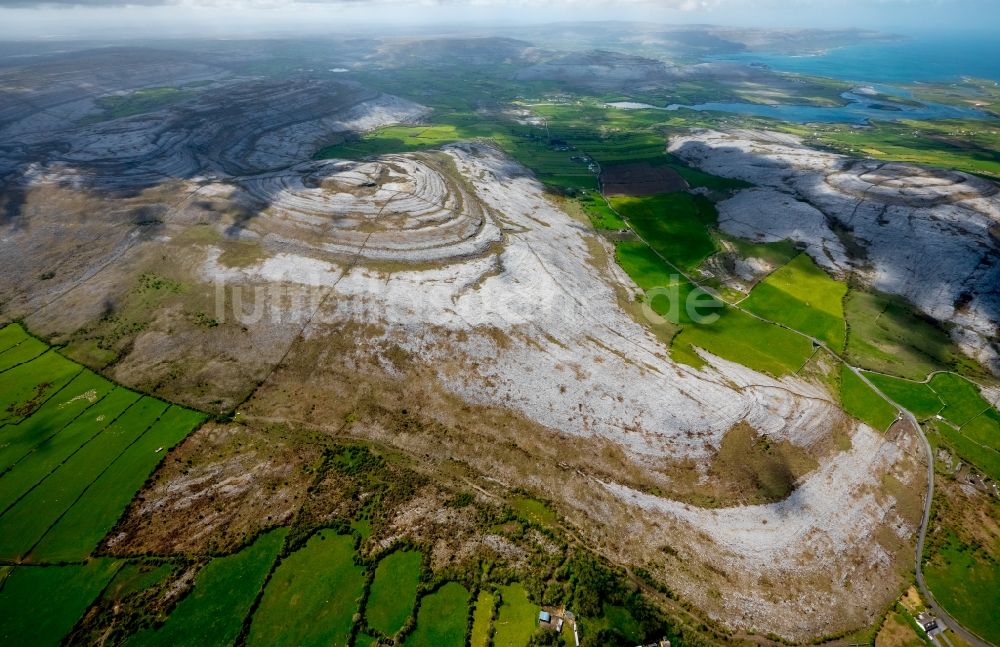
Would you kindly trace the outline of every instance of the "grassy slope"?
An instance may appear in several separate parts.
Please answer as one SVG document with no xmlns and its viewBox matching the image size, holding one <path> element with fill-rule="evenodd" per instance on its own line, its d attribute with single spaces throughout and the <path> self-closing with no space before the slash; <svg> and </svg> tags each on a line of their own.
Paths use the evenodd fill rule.
<svg viewBox="0 0 1000 647">
<path fill-rule="evenodd" d="M 900 376 L 913 380 L 920 380 L 935 370 L 952 370 L 976 379 L 984 375 L 984 369 L 962 353 L 942 326 L 918 313 L 899 296 L 862 292 L 851 289 L 845 301 L 845 312 L 849 327 L 847 355 L 853 364 L 868 369 Z"/>
<path fill-rule="evenodd" d="M 346 644 L 364 585 L 363 570 L 354 563 L 353 538 L 347 535 L 338 535 L 330 530 L 322 530 L 311 538 L 303 548 L 285 558 L 273 573 L 254 616 L 247 641 L 247 645 L 288 646 L 304 647 L 314 645 Z"/>
<path fill-rule="evenodd" d="M 422 557 L 419 551 L 396 551 L 381 560 L 377 566 L 365 609 L 365 615 L 369 626 L 388 636 L 394 635 L 403 625 L 409 617 L 415 604 Z"/>
<path fill-rule="evenodd" d="M 611 199 L 611 204 L 649 244 L 654 250 L 683 270 L 690 270 L 701 264 L 705 259 L 716 251 L 715 243 L 708 230 L 715 225 L 717 217 L 713 206 L 706 198 L 685 193 L 671 193 L 646 197 L 631 197 L 619 196 Z"/>
<path fill-rule="evenodd" d="M 280 549 L 287 531 L 280 529 L 263 534 L 254 543 L 235 554 L 210 561 L 197 575 L 193 589 L 172 612 L 162 627 L 141 632 L 127 641 L 128 647 L 144 646 L 199 647 L 222 647 L 232 644 L 240 632 L 243 621 L 259 591 L 265 577 Z"/>
<path fill-rule="evenodd" d="M 901 406 L 906 408 L 918 418 L 923 419 L 933 416 L 939 412 L 944 405 L 938 396 L 927 384 L 875 373 L 866 373 L 866 377 L 880 390 L 888 397 Z"/>
<path fill-rule="evenodd" d="M 813 262 L 807 254 L 802 254 L 774 272 L 756 286 L 745 301 L 741 305 L 748 310 L 766 318 L 786 325 L 825 342 L 833 349 L 839 351 L 845 344 L 846 330 L 843 303 L 847 290 L 846 285 L 831 278 Z"/>
<path fill-rule="evenodd" d="M 959 540 L 952 534 L 942 548 L 924 565 L 924 573 L 929 586 L 940 603 L 960 622 L 972 628 L 985 638 L 995 643 L 1000 643 L 1000 616 L 996 612 L 1000 607 L 1000 563 Z"/>
<path fill-rule="evenodd" d="M 693 346 L 702 348 L 721 357 L 770 374 L 778 376 L 795 372 L 806 362 L 812 353 L 812 346 L 808 339 L 778 326 L 761 321 L 741 311 L 728 307 L 721 310 L 722 317 L 713 324 L 689 324 L 675 339 L 672 350 L 676 359 L 685 360 L 687 347 Z M 680 357 L 676 353 L 677 349 L 681 351 Z"/>
<path fill-rule="evenodd" d="M 98 559 L 81 565 L 36 567 L 30 566 L 16 567 L 6 580 L 0 593 L 0 645 L 29 645 L 36 647 L 55 646 L 72 627 L 88 606 L 111 579 L 121 565 L 121 561 Z"/>
<path fill-rule="evenodd" d="M 977 388 L 969 382 L 953 374 L 937 374 L 931 378 L 929 385 L 945 404 L 940 414 L 945 419 L 960 427 L 982 413 L 990 409 L 990 405 L 982 398 Z"/>
<path fill-rule="evenodd" d="M 469 593 L 461 584 L 451 581 L 435 592 L 422 598 L 417 618 L 416 628 L 404 643 L 408 647 L 464 647 L 467 627 Z"/>
<path fill-rule="evenodd" d="M 484 589 L 480 591 L 476 601 L 473 620 L 473 624 L 470 636 L 470 647 L 488 647 L 491 630 L 491 623 L 495 597 L 492 593 Z"/>
<path fill-rule="evenodd" d="M 842 405 L 845 411 L 879 431 L 884 431 L 897 419 L 897 411 L 866 384 L 850 368 L 843 366 L 841 372 L 841 380 L 840 395 Z"/>
<path fill-rule="evenodd" d="M 528 599 L 524 586 L 518 583 L 499 588 L 503 601 L 495 624 L 494 647 L 524 647 L 529 641 L 536 626 L 539 608 Z"/>
</svg>

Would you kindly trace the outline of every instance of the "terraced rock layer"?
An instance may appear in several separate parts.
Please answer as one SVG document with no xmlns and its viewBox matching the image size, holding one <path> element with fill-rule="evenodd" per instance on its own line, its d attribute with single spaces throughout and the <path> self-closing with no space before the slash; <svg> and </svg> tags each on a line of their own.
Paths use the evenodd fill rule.
<svg viewBox="0 0 1000 647">
<path fill-rule="evenodd" d="M 355 256 L 372 261 L 431 262 L 476 256 L 501 240 L 501 231 L 460 182 L 448 178 L 438 171 L 433 156 L 389 156 L 369 162 L 331 161 L 306 163 L 278 173 L 249 178 L 240 182 L 241 191 L 235 200 L 264 206 L 264 212 L 241 232 L 240 236 L 293 246 L 303 245 L 343 257 Z"/>
<path fill-rule="evenodd" d="M 360 371 L 357 355 L 376 360 L 362 370 L 405 381 L 407 363 L 421 367 L 420 376 L 455 398 L 522 420 L 544 445 L 598 448 L 626 468 L 620 477 L 591 477 L 585 466 L 554 483 L 536 462 L 495 464 L 511 445 L 502 435 L 441 437 L 432 449 L 443 457 L 460 459 L 487 478 L 508 474 L 510 487 L 544 488 L 610 558 L 643 567 L 725 623 L 803 638 L 867 621 L 893 596 L 915 522 L 881 484 L 889 475 L 919 492 L 905 434 L 888 439 L 845 417 L 824 386 L 796 377 L 773 378 L 708 355 L 701 370 L 672 362 L 662 342 L 622 309 L 638 290 L 613 262 L 606 243 L 554 205 L 531 174 L 486 143 L 464 143 L 438 152 L 387 156 L 361 161 L 307 161 L 321 140 L 421 116 L 422 107 L 348 83 L 302 76 L 274 82 L 235 76 L 188 61 L 169 74 L 212 81 L 181 102 L 147 114 L 110 118 L 93 101 L 106 91 L 67 83 L 30 95 L 36 107 L 2 113 L 0 160 L 8 191 L 0 239 L 0 299 L 5 317 L 17 318 L 127 383 L 198 407 L 223 410 L 248 401 L 247 412 L 269 422 L 287 422 L 307 413 L 297 398 L 327 370 Z M 624 472 L 644 474 L 645 482 L 666 487 L 677 465 L 703 479 L 727 432 L 740 425 L 813 454 L 818 464 L 782 503 L 705 511 L 635 488 Z M 277 290 L 282 297 L 250 319 L 238 317 L 232 290 L 240 287 L 244 296 Z M 325 394 L 312 411 L 340 433 L 346 414 Z M 791 583 L 752 598 L 745 593 L 765 581 Z M 829 448 L 834 432 L 853 439 L 852 450 Z M 113 91 L 133 86 L 140 73 L 114 78 Z M 377 439 L 410 451 L 406 433 Z M 62 115 L 52 129 L 41 113 Z M 431 407 L 418 398 L 404 408 Z M 147 72 L 158 61 L 138 61 Z"/>
<path fill-rule="evenodd" d="M 689 460 L 706 468 L 729 430 L 743 422 L 771 438 L 805 448 L 823 446 L 837 429 L 853 438 L 852 450 L 819 453 L 820 467 L 805 476 L 791 496 L 780 503 L 706 510 L 637 491 L 613 480 L 590 481 L 593 494 L 567 503 L 593 524 L 602 525 L 613 515 L 593 505 L 609 494 L 633 521 L 621 557 L 643 554 L 670 536 L 670 545 L 682 545 L 680 561 L 646 565 L 727 623 L 801 638 L 851 621 L 862 623 L 890 593 L 917 519 L 900 511 L 879 484 L 890 475 L 917 488 L 915 466 L 907 454 L 912 437 L 904 435 L 887 440 L 868 427 L 847 420 L 824 388 L 794 376 L 776 379 L 708 355 L 703 370 L 673 363 L 655 337 L 620 308 L 615 284 L 629 282 L 613 264 L 595 264 L 593 238 L 545 199 L 542 186 L 499 152 L 481 143 L 445 147 L 451 164 L 431 164 L 425 155 L 390 156 L 360 165 L 332 161 L 323 167 L 322 181 L 287 182 L 291 196 L 272 200 L 273 208 L 251 225 L 264 242 L 272 240 L 271 227 L 284 231 L 285 217 L 309 218 L 313 226 L 340 219 L 344 200 L 359 214 L 371 214 L 407 181 L 400 174 L 405 168 L 414 183 L 461 192 L 461 203 L 489 222 L 480 229 L 504 232 L 499 243 L 475 255 L 455 254 L 436 265 L 426 265 L 422 237 L 413 237 L 411 250 L 392 257 L 403 264 L 386 275 L 365 263 L 367 252 L 354 239 L 355 259 L 323 260 L 307 244 L 245 268 L 224 268 L 213 251 L 202 267 L 204 280 L 249 286 L 262 282 L 299 282 L 328 288 L 328 295 L 303 330 L 308 339 L 320 344 L 328 330 L 373 330 L 356 341 L 394 372 L 391 350 L 432 369 L 445 387 L 466 400 L 490 406 L 499 402 L 558 436 L 607 442 L 651 474 L 662 464 Z M 739 585 L 706 586 L 704 570 L 682 565 L 707 559 Z M 761 580 L 795 582 L 799 584 L 761 596 L 745 594 Z M 435 196 L 434 203 L 454 204 L 456 196 Z M 856 581 L 850 593 L 833 582 Z M 446 176 L 456 171 L 472 189 Z M 448 455 L 463 456 L 465 449 L 454 444 Z M 343 193 L 360 182 L 367 191 Z M 446 175 L 431 181 L 425 173 Z M 708 590 L 723 591 L 713 600 Z"/>
</svg>

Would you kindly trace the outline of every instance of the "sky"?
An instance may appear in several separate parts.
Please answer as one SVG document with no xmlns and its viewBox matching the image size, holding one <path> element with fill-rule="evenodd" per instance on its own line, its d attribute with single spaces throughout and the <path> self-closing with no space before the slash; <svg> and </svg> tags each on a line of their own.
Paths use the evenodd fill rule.
<svg viewBox="0 0 1000 647">
<path fill-rule="evenodd" d="M 671 24 L 694 23 L 765 27 L 867 28 L 906 34 L 942 30 L 994 30 L 1000 38 L 1000 0 L 407 0 L 0 0 L 0 39 L 129 38 L 204 36 L 219 37 L 339 34 L 366 31 L 396 31 L 419 27 L 616 20 L 630 20 Z"/>
</svg>

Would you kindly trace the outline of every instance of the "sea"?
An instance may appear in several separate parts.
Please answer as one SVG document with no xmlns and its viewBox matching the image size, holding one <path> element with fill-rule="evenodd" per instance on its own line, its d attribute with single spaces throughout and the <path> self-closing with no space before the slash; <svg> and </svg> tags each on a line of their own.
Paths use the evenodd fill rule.
<svg viewBox="0 0 1000 647">
<path fill-rule="evenodd" d="M 778 71 L 833 78 L 853 82 L 887 95 L 908 98 L 911 92 L 901 87 L 926 82 L 954 82 L 968 76 L 1000 83 L 1000 38 L 995 34 L 965 32 L 910 34 L 898 40 L 847 46 L 811 55 L 791 55 L 760 53 L 721 55 L 713 59 L 763 65 Z M 857 93 L 845 93 L 846 106 L 824 107 L 785 104 L 775 105 L 719 102 L 665 107 L 670 110 L 687 109 L 768 117 L 791 122 L 866 123 L 870 120 L 929 119 L 959 118 L 993 120 L 994 116 L 974 109 L 931 103 L 913 106 L 904 102 L 896 104 L 884 101 L 872 101 Z"/>
<path fill-rule="evenodd" d="M 997 33 L 969 32 L 903 34 L 901 40 L 847 46 L 812 55 L 797 56 L 761 53 L 734 54 L 716 58 L 741 62 L 764 64 L 776 70 L 828 77 L 864 83 L 911 84 L 921 82 L 943 82 L 959 80 L 963 77 L 975 77 L 1000 82 L 1000 37 Z"/>
</svg>

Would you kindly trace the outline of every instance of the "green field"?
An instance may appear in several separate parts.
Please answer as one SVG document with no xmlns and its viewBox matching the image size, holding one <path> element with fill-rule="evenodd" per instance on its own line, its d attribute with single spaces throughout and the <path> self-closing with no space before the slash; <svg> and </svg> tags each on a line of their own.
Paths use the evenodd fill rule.
<svg viewBox="0 0 1000 647">
<path fill-rule="evenodd" d="M 1000 479 L 1000 413 L 982 397 L 977 386 L 959 376 L 949 373 L 938 373 L 929 380 L 928 388 L 943 405 L 937 413 L 943 420 L 933 426 L 960 457 L 979 468 L 988 476 L 994 479 Z"/>
<path fill-rule="evenodd" d="M 12 559 L 26 555 L 41 538 L 123 452 L 138 439 L 167 408 L 165 403 L 149 398 L 141 398 L 105 430 L 81 446 L 56 469 L 38 482 L 22 497 L 0 516 L 0 555 Z"/>
<path fill-rule="evenodd" d="M 30 445 L 25 454 L 0 477 L 0 511 L 5 511 L 33 487 L 54 471 L 77 450 L 87 442 L 101 433 L 131 406 L 140 399 L 140 395 L 121 388 L 115 388 L 107 396 L 88 408 L 71 423 L 49 438 L 43 433 L 29 440 Z"/>
<path fill-rule="evenodd" d="M 950 429 L 945 429 L 945 434 L 956 446 L 960 455 L 979 467 L 989 476 L 995 480 L 1000 480 L 1000 413 L 992 409 L 963 426 L 959 432 L 954 432 Z"/>
<path fill-rule="evenodd" d="M 28 418 L 17 424 L 0 428 L 0 470 L 1 475 L 41 444 L 49 441 L 95 402 L 103 399 L 115 388 L 113 384 L 89 370 L 83 370 L 62 389 L 56 393 Z"/>
<path fill-rule="evenodd" d="M 369 626 L 387 636 L 391 636 L 398 632 L 411 614 L 415 603 L 421 568 L 422 554 L 417 551 L 395 551 L 381 560 L 376 568 L 365 610 L 365 616 Z"/>
<path fill-rule="evenodd" d="M 0 590 L 0 643 L 7 645 L 20 645 L 41 647 L 58 645 L 91 603 L 112 578 L 123 562 L 109 559 L 95 559 L 81 565 L 57 566 L 20 566 L 13 569 Z"/>
<path fill-rule="evenodd" d="M 331 157 L 360 158 L 383 154 L 426 150 L 464 139 L 467 135 L 454 125 L 444 124 L 401 126 L 392 126 L 373 131 L 360 138 L 346 141 L 340 144 L 326 148 L 318 153 L 317 157 L 326 158 Z"/>
<path fill-rule="evenodd" d="M 671 354 L 676 361 L 699 366 L 703 363 L 691 347 L 699 347 L 725 359 L 774 375 L 783 375 L 797 371 L 809 358 L 813 351 L 812 345 L 806 337 L 771 323 L 765 322 L 735 308 L 725 306 L 675 272 L 642 242 L 623 242 L 616 245 L 616 259 L 625 271 L 647 294 L 649 308 L 672 324 L 682 324 L 682 329 L 673 339 Z M 696 309 L 702 315 L 719 314 L 719 319 L 696 324 L 689 315 L 687 306 L 692 295 L 699 296 L 698 303 L 715 303 L 717 307 Z"/>
<path fill-rule="evenodd" d="M 689 324 L 675 337 L 672 351 L 674 358 L 684 362 L 694 355 L 688 348 L 693 346 L 702 348 L 722 358 L 777 376 L 793 373 L 802 367 L 813 352 L 812 344 L 807 338 L 776 325 L 761 321 L 741 311 L 728 307 L 720 310 L 721 316 L 717 322 L 708 324 Z"/>
<path fill-rule="evenodd" d="M 695 268 L 716 251 L 715 242 L 708 230 L 716 224 L 717 215 L 711 202 L 702 196 L 698 196 L 683 192 L 679 192 L 645 197 L 618 196 L 611 198 L 611 205 L 655 251 L 668 261 L 685 271 Z"/>
<path fill-rule="evenodd" d="M 883 399 L 847 366 L 843 366 L 840 375 L 840 396 L 842 405 L 845 411 L 878 431 L 885 431 L 897 419 L 898 411 Z"/>
<path fill-rule="evenodd" d="M 939 416 L 944 420 L 932 426 L 962 458 L 983 470 L 987 475 L 995 479 L 1000 478 L 1000 414 L 981 395 L 977 387 L 962 377 L 949 373 L 939 373 L 934 375 L 925 383 L 873 373 L 866 373 L 867 377 L 886 395 L 924 421 Z"/>
<path fill-rule="evenodd" d="M 37 394 L 50 389 L 52 395 L 0 429 L 0 557 L 16 561 L 29 555 L 31 561 L 81 561 L 87 557 L 111 528 L 167 450 L 179 442 L 204 420 L 203 415 L 118 387 L 50 350 L 27 362 L 0 373 L 0 380 L 16 375 L 31 382 L 5 394 L 9 402 L 8 411 L 25 409 L 17 400 L 27 390 Z M 6 339 L 22 337 L 16 349 L 31 340 L 17 325 L 7 326 Z"/>
<path fill-rule="evenodd" d="M 490 592 L 484 589 L 480 591 L 476 601 L 473 617 L 473 623 L 470 638 L 470 647 L 488 647 L 491 633 L 492 616 L 495 600 L 495 596 Z"/>
<path fill-rule="evenodd" d="M 68 383 L 82 370 L 81 366 L 61 356 L 52 349 L 39 355 L 2 370 L 0 374 L 0 426 L 18 423 L 33 413 L 53 394 L 57 392 Z M 17 348 L 7 352 L 15 352 Z"/>
<path fill-rule="evenodd" d="M 754 288 L 750 294 L 741 304 L 745 309 L 768 319 L 788 326 L 823 341 L 836 351 L 840 351 L 844 347 L 846 335 L 843 300 L 847 292 L 846 285 L 834 280 L 815 264 L 807 254 L 801 254 L 771 274 Z"/>
<path fill-rule="evenodd" d="M 807 127 L 782 124 L 781 128 L 805 135 L 808 141 L 845 151 L 880 159 L 920 163 L 932 166 L 955 169 L 988 176 L 997 179 L 1000 175 L 1000 130 L 981 121 L 948 119 L 923 121 L 903 120 L 890 122 L 875 121 L 871 128 L 854 128 L 841 125 L 821 125 L 811 124 Z"/>
<path fill-rule="evenodd" d="M 626 607 L 604 604 L 602 617 L 592 620 L 581 626 L 583 637 L 604 630 L 613 630 L 621 634 L 631 643 L 639 644 L 643 638 L 642 628 Z"/>
<path fill-rule="evenodd" d="M 919 419 L 925 419 L 935 415 L 945 406 L 936 393 L 932 390 L 928 384 L 865 371 L 866 377 L 881 391 L 888 397 L 901 406 L 907 409 Z"/>
<path fill-rule="evenodd" d="M 767 243 L 750 241 L 716 232 L 717 237 L 734 248 L 738 255 L 744 258 L 758 258 L 775 267 L 781 267 L 788 263 L 801 253 L 791 241 L 785 240 Z"/>
<path fill-rule="evenodd" d="M 121 515 L 136 492 L 141 488 L 149 474 L 155 469 L 168 449 L 176 445 L 204 420 L 203 414 L 176 406 L 170 406 L 137 440 L 124 451 L 82 492 L 77 500 L 47 532 L 32 550 L 30 556 L 33 561 L 71 561 L 81 559 L 94 549 Z"/>
<path fill-rule="evenodd" d="M 449 582 L 433 593 L 422 598 L 417 617 L 416 627 L 414 631 L 406 640 L 404 644 L 409 647 L 464 647 L 467 627 L 469 593 L 460 583 Z"/>
<path fill-rule="evenodd" d="M 849 328 L 846 355 L 850 362 L 859 367 L 900 376 L 913 380 L 921 380 L 935 370 L 952 369 L 980 374 L 982 370 L 975 362 L 964 356 L 940 325 L 919 315 L 900 297 L 864 292 L 852 289 L 845 300 L 845 312 Z"/>
<path fill-rule="evenodd" d="M 936 428 L 955 452 L 963 459 L 976 466 L 987 476 L 995 480 L 1000 480 L 1000 451 L 997 450 L 998 438 L 997 434 L 1000 434 L 1000 426 L 995 419 L 980 418 L 984 421 L 981 428 L 977 423 L 971 423 L 960 430 L 946 424 L 938 424 Z M 991 445 L 985 445 L 973 438 L 973 434 L 980 436 L 984 430 L 991 433 Z"/>
<path fill-rule="evenodd" d="M 29 339 L 32 339 L 20 325 L 7 325 L 0 329 L 0 354 L 17 345 Z M 1 364 L 0 368 L 4 368 Z"/>
<path fill-rule="evenodd" d="M 1000 615 L 996 614 L 1000 606 L 1000 563 L 970 546 L 964 544 L 951 534 L 946 543 L 924 564 L 924 572 L 927 583 L 939 603 L 960 622 L 990 641 L 1000 644 Z"/>
<path fill-rule="evenodd" d="M 222 647 L 233 644 L 241 629 L 244 619 L 259 591 L 280 549 L 287 531 L 282 529 L 266 533 L 249 546 L 232 555 L 211 560 L 197 575 L 193 589 L 172 612 L 161 627 L 140 632 L 127 641 L 128 647 L 161 645 L 167 647 L 188 645 L 192 647 Z"/>
<path fill-rule="evenodd" d="M 512 499 L 510 503 L 511 507 L 523 517 L 529 521 L 545 526 L 554 526 L 558 521 L 556 513 L 545 503 L 536 499 L 524 496 L 517 496 Z"/>
<path fill-rule="evenodd" d="M 621 218 L 607 203 L 600 195 L 595 192 L 589 192 L 579 199 L 582 208 L 587 215 L 595 229 L 600 230 L 610 230 L 614 231 L 626 229 L 627 225 Z"/>
<path fill-rule="evenodd" d="M 19 326 L 8 326 L 16 331 L 15 335 L 10 335 L 8 338 L 12 345 L 0 353 L 0 371 L 5 371 L 18 365 L 28 362 L 44 353 L 48 350 L 48 346 L 42 342 L 26 335 Z"/>
<path fill-rule="evenodd" d="M 331 530 L 321 530 L 310 539 L 303 548 L 286 557 L 275 570 L 265 589 L 259 606 L 254 615 L 246 644 L 271 646 L 284 645 L 302 647 L 317 645 L 346 645 L 352 626 L 352 617 L 357 612 L 365 581 L 363 569 L 354 562 L 353 538 L 349 535 L 339 535 Z"/>
<path fill-rule="evenodd" d="M 645 243 L 628 241 L 616 243 L 616 261 L 626 272 L 638 286 L 646 290 L 674 285 L 687 282 L 671 268 Z"/>
<path fill-rule="evenodd" d="M 500 587 L 500 593 L 502 601 L 498 616 L 495 622 L 494 647 L 526 647 L 537 625 L 539 607 L 529 600 L 524 586 L 518 582 L 511 585 Z"/>
<path fill-rule="evenodd" d="M 990 405 L 982 397 L 977 387 L 961 377 L 948 373 L 941 373 L 933 376 L 929 383 L 931 388 L 945 404 L 944 408 L 940 411 L 940 415 L 945 419 L 960 427 L 964 425 L 977 416 L 990 409 Z"/>
</svg>

